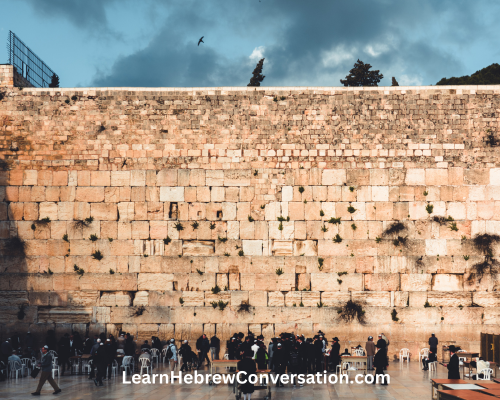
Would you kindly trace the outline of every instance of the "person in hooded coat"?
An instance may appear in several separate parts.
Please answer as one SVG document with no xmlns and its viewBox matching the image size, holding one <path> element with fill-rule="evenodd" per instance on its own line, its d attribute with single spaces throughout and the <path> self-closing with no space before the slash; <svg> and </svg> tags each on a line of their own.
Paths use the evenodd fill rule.
<svg viewBox="0 0 500 400">
<path fill-rule="evenodd" d="M 382 341 L 378 340 L 376 347 L 379 349 L 375 355 L 374 362 L 375 371 L 373 384 L 377 383 L 376 382 L 377 375 L 383 375 L 379 378 L 382 385 L 387 385 L 387 381 L 382 377 L 384 374 L 384 370 L 386 366 L 386 343 L 383 339 Z"/>
<path fill-rule="evenodd" d="M 243 400 L 251 400 L 251 395 L 254 391 L 254 384 L 249 382 L 249 376 L 255 373 L 257 369 L 254 361 L 252 358 L 254 354 L 252 350 L 246 350 L 243 355 L 243 359 L 238 362 L 237 367 L 238 371 L 246 372 L 246 375 L 242 379 L 247 381 L 245 383 L 241 384 L 240 389 L 243 394 Z"/>
</svg>

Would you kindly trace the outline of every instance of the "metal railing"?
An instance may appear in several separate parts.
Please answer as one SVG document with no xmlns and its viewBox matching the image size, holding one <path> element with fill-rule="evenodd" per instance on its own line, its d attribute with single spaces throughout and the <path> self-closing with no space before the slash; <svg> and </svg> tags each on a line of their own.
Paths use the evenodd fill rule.
<svg viewBox="0 0 500 400">
<path fill-rule="evenodd" d="M 18 73 L 34 86 L 37 87 L 48 87 L 52 80 L 52 76 L 56 75 L 37 55 L 32 52 L 30 48 L 23 43 L 12 31 L 9 31 L 7 47 L 9 54 L 9 63 L 15 67 Z"/>
</svg>

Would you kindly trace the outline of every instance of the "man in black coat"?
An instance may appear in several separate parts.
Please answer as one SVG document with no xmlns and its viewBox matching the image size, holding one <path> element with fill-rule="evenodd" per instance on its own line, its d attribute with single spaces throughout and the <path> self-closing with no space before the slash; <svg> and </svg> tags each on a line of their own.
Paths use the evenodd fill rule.
<svg viewBox="0 0 500 400">
<path fill-rule="evenodd" d="M 190 346 L 189 345 L 187 340 L 184 340 L 179 350 L 179 355 L 183 357 L 182 358 L 183 363 L 180 370 L 183 371 L 187 371 L 191 369 L 190 366 L 189 366 L 192 360 L 192 351 Z"/>
<path fill-rule="evenodd" d="M 373 384 L 377 383 L 376 382 L 377 376 L 381 375 L 380 376 L 381 384 L 384 385 L 388 385 L 387 381 L 383 378 L 384 373 L 384 369 L 386 366 L 386 343 L 383 339 L 378 341 L 376 346 L 378 350 L 375 355 L 374 362 L 375 371 Z"/>
<path fill-rule="evenodd" d="M 104 347 L 105 349 L 105 353 L 107 373 L 107 379 L 109 380 L 111 379 L 112 371 L 112 365 L 115 359 L 116 355 L 116 350 L 111 341 L 112 340 L 108 338 Z"/>
<path fill-rule="evenodd" d="M 210 343 L 206 335 L 204 334 L 197 340 L 196 344 L 196 348 L 199 355 L 199 360 L 197 368 L 198 369 L 200 368 L 202 364 L 205 359 L 207 360 L 207 367 L 210 363 L 210 361 L 208 357 L 208 353 L 210 349 Z"/>
<path fill-rule="evenodd" d="M 94 354 L 93 358 L 97 372 L 97 377 L 94 381 L 96 386 L 103 386 L 102 381 L 104 377 L 106 372 L 107 360 L 107 356 L 105 347 L 101 341 L 99 348 Z"/>
<path fill-rule="evenodd" d="M 432 333 L 431 338 L 430 336 L 428 343 L 429 341 L 429 346 L 431 351 L 435 354 L 437 354 L 438 340 L 434 333 Z"/>
<path fill-rule="evenodd" d="M 435 353 L 433 350 L 429 350 L 429 354 L 428 357 L 422 359 L 423 366 L 424 366 L 423 370 L 426 371 L 429 369 L 428 366 L 429 363 L 437 361 L 437 358 Z"/>
<path fill-rule="evenodd" d="M 278 379 L 276 385 L 277 387 L 281 386 L 281 387 L 285 386 L 280 382 L 280 375 L 284 374 L 288 363 L 288 358 L 286 353 L 281 343 L 278 343 L 275 350 L 273 354 L 272 365 L 273 369 L 277 375 Z"/>
<path fill-rule="evenodd" d="M 63 376 L 65 372 L 66 367 L 67 365 L 71 372 L 71 367 L 69 362 L 70 352 L 70 344 L 69 335 L 67 332 L 60 340 L 58 344 L 58 354 L 60 366 L 62 367 L 61 376 Z"/>
<path fill-rule="evenodd" d="M 330 364 L 334 373 L 336 370 L 336 366 L 340 364 L 340 346 L 338 337 L 334 337 L 332 346 L 330 353 Z"/>
<path fill-rule="evenodd" d="M 378 340 L 376 346 L 379 349 L 383 349 L 383 351 L 385 354 L 385 362 L 384 369 L 388 368 L 387 367 L 387 359 L 388 361 L 387 354 L 387 342 L 383 339 L 383 335 L 381 334 L 379 335 L 378 336 Z M 378 352 L 377 353 L 378 355 Z"/>
<path fill-rule="evenodd" d="M 450 345 L 449 347 L 450 355 L 450 361 L 448 364 L 444 364 L 444 366 L 446 366 L 448 370 L 448 379 L 460 379 L 459 363 L 459 359 L 456 353 L 456 349 L 454 345 Z"/>
<path fill-rule="evenodd" d="M 314 346 L 315 366 L 315 372 L 320 372 L 322 373 L 324 369 L 323 366 L 323 359 L 324 355 L 323 350 L 323 341 L 320 337 L 316 336 L 315 339 L 313 346 Z"/>
<path fill-rule="evenodd" d="M 214 334 L 210 340 L 210 349 L 212 361 L 214 360 L 218 360 L 219 359 L 220 339 Z"/>
</svg>

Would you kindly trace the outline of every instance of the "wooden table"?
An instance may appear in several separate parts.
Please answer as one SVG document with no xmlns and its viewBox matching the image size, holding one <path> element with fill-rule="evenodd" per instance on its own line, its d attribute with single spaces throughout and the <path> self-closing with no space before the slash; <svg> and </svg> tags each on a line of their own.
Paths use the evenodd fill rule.
<svg viewBox="0 0 500 400">
<path fill-rule="evenodd" d="M 216 372 L 218 367 L 222 368 L 224 367 L 235 368 L 236 370 L 239 360 L 215 360 L 210 363 L 210 373 L 213 377 L 214 373 Z M 209 380 L 209 385 L 213 385 L 213 380 Z M 231 372 L 229 373 L 233 373 L 235 372 Z M 221 375 L 224 373 L 220 373 Z"/>
<path fill-rule="evenodd" d="M 437 395 L 438 400 L 491 400 L 496 397 L 483 393 L 475 391 L 469 390 L 438 390 Z"/>
<path fill-rule="evenodd" d="M 472 376 L 471 372 L 470 361 L 468 362 L 464 362 L 462 366 L 461 365 L 462 375 L 465 380 L 465 367 L 469 368 L 468 369 L 468 378 L 469 380 L 472 379 L 471 374 Z M 493 371 L 493 375 L 496 379 L 496 370 L 497 364 L 494 362 L 488 362 L 490 363 L 490 367 Z M 478 371 L 477 371 L 477 367 L 475 372 L 480 372 Z"/>
<path fill-rule="evenodd" d="M 495 397 L 500 398 L 500 389 L 489 389 L 487 390 L 481 390 L 480 393 L 485 393 Z"/>
<path fill-rule="evenodd" d="M 482 387 L 486 389 L 494 389 L 492 390 L 500 389 L 500 384 L 498 383 L 479 380 L 475 382 L 475 384 Z"/>
<path fill-rule="evenodd" d="M 466 381 L 461 379 L 431 379 L 432 387 L 431 389 L 432 399 L 437 399 L 437 391 L 439 390 L 443 390 L 443 384 L 465 384 L 470 383 Z"/>
<path fill-rule="evenodd" d="M 341 375 L 344 371 L 344 362 L 355 363 L 361 363 L 365 366 L 362 369 L 364 373 L 365 376 L 367 372 L 367 356 L 341 356 Z"/>
</svg>

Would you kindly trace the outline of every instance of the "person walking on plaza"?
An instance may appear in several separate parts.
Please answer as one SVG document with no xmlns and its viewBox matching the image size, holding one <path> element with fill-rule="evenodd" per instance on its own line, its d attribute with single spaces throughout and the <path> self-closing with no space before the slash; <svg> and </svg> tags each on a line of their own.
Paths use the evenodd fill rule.
<svg viewBox="0 0 500 400">
<path fill-rule="evenodd" d="M 171 337 L 169 344 L 168 343 L 166 354 L 165 354 L 169 364 L 169 367 L 171 367 L 171 361 L 173 361 L 173 365 L 172 370 L 176 365 L 178 361 L 177 350 L 177 348 L 175 344 L 175 339 Z"/>
<path fill-rule="evenodd" d="M 210 349 L 210 343 L 208 339 L 204 333 L 197 341 L 196 344 L 196 348 L 199 354 L 199 360 L 197 368 L 198 369 L 200 368 L 205 358 L 207 361 L 206 367 L 210 365 L 210 361 L 208 357 L 208 353 Z"/>
<path fill-rule="evenodd" d="M 460 379 L 459 363 L 459 359 L 456 353 L 457 351 L 454 345 L 450 345 L 449 347 L 450 355 L 450 362 L 447 364 L 443 364 L 448 370 L 448 379 Z"/>
<path fill-rule="evenodd" d="M 438 340 L 434 333 L 433 332 L 431 336 L 429 339 L 429 346 L 431 351 L 436 355 L 437 355 Z"/>
<path fill-rule="evenodd" d="M 365 346 L 367 358 L 367 369 L 369 370 L 373 370 L 373 361 L 375 354 L 375 344 L 373 341 L 373 337 L 369 336 Z"/>
<path fill-rule="evenodd" d="M 184 341 L 179 350 L 179 353 L 182 358 L 183 362 L 183 363 L 180 370 L 183 371 L 187 371 L 191 369 L 189 366 L 191 364 L 192 358 L 192 352 L 191 348 L 188 343 L 188 340 L 184 340 Z"/>
<path fill-rule="evenodd" d="M 97 370 L 97 376 L 94 382 L 96 386 L 103 386 L 102 382 L 104 377 L 105 377 L 107 364 L 107 357 L 106 350 L 101 340 L 100 346 L 94 354 L 93 361 Z"/>
<path fill-rule="evenodd" d="M 62 391 L 54 380 L 51 375 L 52 371 L 52 356 L 49 352 L 48 354 L 49 348 L 46 344 L 42 349 L 42 356 L 41 363 L 38 365 L 41 369 L 41 373 L 39 383 L 36 391 L 31 394 L 37 396 L 39 396 L 42 388 L 47 380 L 54 390 L 53 394 L 57 394 Z"/>
</svg>

